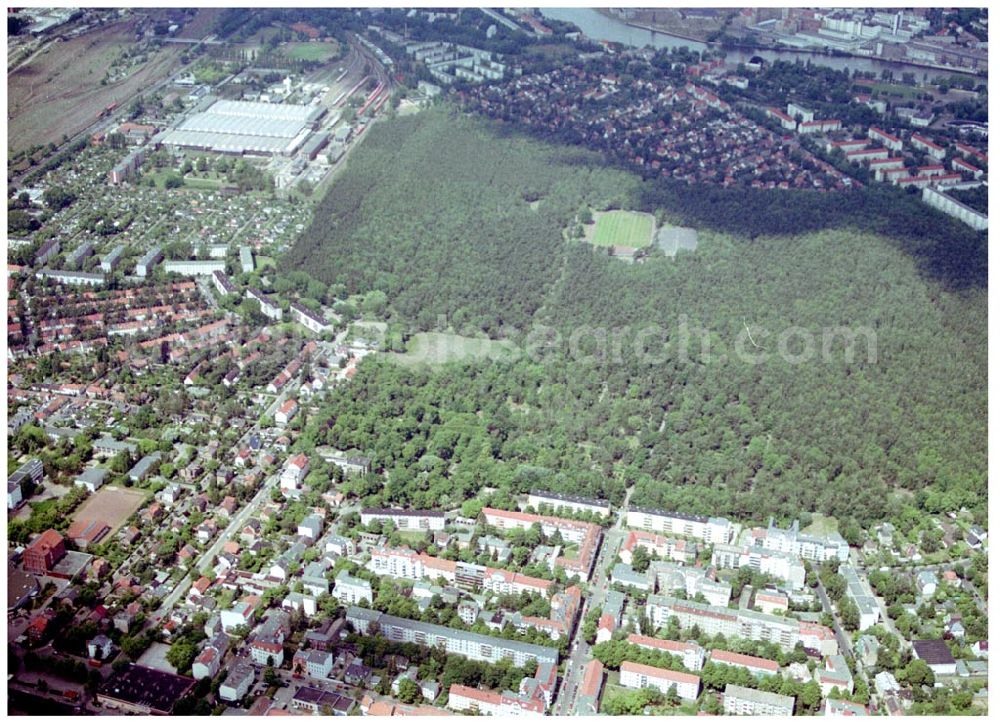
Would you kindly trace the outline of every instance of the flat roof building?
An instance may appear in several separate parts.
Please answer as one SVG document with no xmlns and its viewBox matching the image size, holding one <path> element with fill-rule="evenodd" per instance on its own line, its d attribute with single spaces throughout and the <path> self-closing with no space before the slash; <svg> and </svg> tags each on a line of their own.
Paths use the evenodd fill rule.
<svg viewBox="0 0 1000 726">
<path fill-rule="evenodd" d="M 362 524 L 367 525 L 376 521 L 390 521 L 399 529 L 410 529 L 435 531 L 444 529 L 446 524 L 446 515 L 443 511 L 421 510 L 379 509 L 363 509 L 360 515 Z"/>
<path fill-rule="evenodd" d="M 108 273 L 113 272 L 120 262 L 124 254 L 125 249 L 123 245 L 119 244 L 113 248 L 110 252 L 103 256 L 101 260 L 101 268 L 103 272 Z"/>
<path fill-rule="evenodd" d="M 168 273 L 172 273 L 190 276 L 209 276 L 216 272 L 225 272 L 226 264 L 224 260 L 172 260 L 164 262 L 164 270 Z"/>
<path fill-rule="evenodd" d="M 627 526 L 699 540 L 714 544 L 724 544 L 731 541 L 736 529 L 728 519 L 716 517 L 707 517 L 655 509 L 639 508 L 631 508 L 627 514 Z"/>
<path fill-rule="evenodd" d="M 252 272 L 254 268 L 254 261 L 252 252 L 249 246 L 244 245 L 239 247 L 239 255 L 242 273 L 247 273 Z"/>
<path fill-rule="evenodd" d="M 275 104 L 243 101 L 217 100 L 204 110 L 190 116 L 173 129 L 164 134 L 163 143 L 167 146 L 208 150 L 221 153 L 271 155 L 279 154 L 290 155 L 303 144 L 312 132 L 312 126 L 326 113 L 322 106 L 291 104 Z"/>
<path fill-rule="evenodd" d="M 565 494 L 555 493 L 542 490 L 531 490 L 528 499 L 528 505 L 537 508 L 541 504 L 545 504 L 555 508 L 564 508 L 572 510 L 573 512 L 586 511 L 605 516 L 610 515 L 610 505 L 609 500 Z"/>
<path fill-rule="evenodd" d="M 732 684 L 727 684 L 724 694 L 723 701 L 724 712 L 728 715 L 779 716 L 793 716 L 794 710 L 795 698 L 739 686 Z"/>
<path fill-rule="evenodd" d="M 346 618 L 358 633 L 369 633 L 371 628 L 376 628 L 383 637 L 391 641 L 414 643 L 430 648 L 441 646 L 446 652 L 461 655 L 471 660 L 495 663 L 505 658 L 510 658 L 516 666 L 520 667 L 533 660 L 540 664 L 558 662 L 558 652 L 555 648 L 545 647 L 519 641 L 507 640 L 442 626 L 388 615 L 374 610 L 352 606 L 348 608 Z"/>
<path fill-rule="evenodd" d="M 73 271 L 42 269 L 37 272 L 35 276 L 39 279 L 50 280 L 67 285 L 82 285 L 94 287 L 103 285 L 106 279 L 102 273 L 75 272 Z"/>
<path fill-rule="evenodd" d="M 193 678 L 176 675 L 130 663 L 121 670 L 113 673 L 97 690 L 98 702 L 109 708 L 135 714 L 150 715 L 169 715 L 178 701 L 192 690 L 196 682 Z"/>
<path fill-rule="evenodd" d="M 146 277 L 151 273 L 152 269 L 157 263 L 163 259 L 163 255 L 161 247 L 157 246 L 150 250 L 140 258 L 136 265 L 135 274 L 140 277 Z"/>
</svg>

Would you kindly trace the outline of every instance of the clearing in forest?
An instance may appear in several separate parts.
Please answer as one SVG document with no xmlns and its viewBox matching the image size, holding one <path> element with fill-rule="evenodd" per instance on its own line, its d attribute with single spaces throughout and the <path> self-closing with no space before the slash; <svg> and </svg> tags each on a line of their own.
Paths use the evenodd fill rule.
<svg viewBox="0 0 1000 726">
<path fill-rule="evenodd" d="M 806 534 L 811 534 L 821 536 L 833 533 L 838 531 L 838 522 L 837 518 L 823 515 L 815 512 L 812 516 L 812 523 L 807 527 L 803 528 L 802 532 Z"/>
<path fill-rule="evenodd" d="M 514 344 L 508 341 L 502 341 L 483 338 L 475 338 L 449 333 L 417 333 L 410 339 L 407 353 L 389 353 L 394 360 L 405 365 L 426 364 L 439 364 L 475 358 L 508 359 L 517 354 Z"/>
<path fill-rule="evenodd" d="M 593 245 L 602 247 L 617 246 L 636 248 L 643 248 L 651 245 L 655 223 L 655 219 L 652 214 L 618 210 L 604 212 L 595 213 L 596 222 L 594 226 L 591 241 Z"/>
</svg>

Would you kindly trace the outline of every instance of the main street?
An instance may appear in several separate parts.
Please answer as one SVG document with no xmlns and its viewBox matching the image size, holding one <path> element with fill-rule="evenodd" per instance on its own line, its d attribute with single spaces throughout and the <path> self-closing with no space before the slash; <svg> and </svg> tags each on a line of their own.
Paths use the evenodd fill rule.
<svg viewBox="0 0 1000 726">
<path fill-rule="evenodd" d="M 584 618 L 592 607 L 603 608 L 609 585 L 607 571 L 616 558 L 626 533 L 623 526 L 632 490 L 629 487 L 615 523 L 606 531 L 598 557 L 595 561 L 589 595 L 585 600 L 569 650 L 569 658 L 566 663 L 562 684 L 559 694 L 553 706 L 553 715 L 574 715 L 576 701 L 584 667 L 591 657 L 591 646 L 584 640 L 582 624 Z"/>
<path fill-rule="evenodd" d="M 193 572 L 198 573 L 212 564 L 226 542 L 230 541 L 237 532 L 242 528 L 253 512 L 257 511 L 265 501 L 271 489 L 279 481 L 279 476 L 275 474 L 266 479 L 250 502 L 236 514 L 227 526 L 219 535 L 214 542 L 198 559 L 193 566 Z M 165 599 L 151 617 L 150 622 L 159 623 L 179 600 L 187 594 L 192 583 L 192 575 L 185 576 Z M 268 417 L 272 416 L 286 396 L 280 393 L 266 410 L 264 415 Z M 253 433 L 259 432 L 259 424 L 255 424 L 241 437 L 240 442 L 247 441 Z M 298 378 L 287 386 L 287 390 L 297 390 Z"/>
<path fill-rule="evenodd" d="M 833 627 L 840 650 L 846 657 L 852 653 L 851 642 L 842 629 L 840 624 L 839 619 L 833 610 L 832 605 L 821 581 L 817 577 L 817 584 L 815 590 L 820 599 L 823 608 L 831 617 L 833 623 Z"/>
<path fill-rule="evenodd" d="M 264 502 L 274 484 L 278 481 L 279 477 L 275 474 L 268 478 L 254 497 L 230 522 L 228 526 L 222 531 L 210 548 L 206 550 L 193 566 L 193 570 L 198 573 L 212 564 L 225 543 L 232 539 L 233 535 L 240 530 L 250 517 Z M 151 623 L 157 623 L 165 617 L 180 598 L 186 595 L 192 583 L 192 576 L 189 574 L 184 577 L 153 614 L 151 618 Z"/>
</svg>

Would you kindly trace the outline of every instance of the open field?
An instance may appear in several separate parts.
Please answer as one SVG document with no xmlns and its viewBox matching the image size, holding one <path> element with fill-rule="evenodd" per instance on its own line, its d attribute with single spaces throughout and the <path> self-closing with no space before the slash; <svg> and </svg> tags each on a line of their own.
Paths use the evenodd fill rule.
<svg viewBox="0 0 1000 726">
<path fill-rule="evenodd" d="M 656 219 L 650 214 L 616 210 L 607 212 L 595 214 L 596 222 L 594 226 L 591 243 L 596 246 L 608 246 L 617 245 L 638 248 L 646 247 L 651 243 Z"/>
<path fill-rule="evenodd" d="M 804 533 L 818 535 L 825 535 L 838 531 L 838 520 L 834 517 L 824 516 L 814 512 L 812 523 L 807 527 L 802 530 Z"/>
<path fill-rule="evenodd" d="M 222 180 L 208 177 L 198 177 L 186 174 L 183 178 L 184 188 L 212 191 L 218 190 L 222 185 Z M 165 182 L 167 178 L 177 175 L 173 169 L 162 169 L 160 170 L 144 172 L 144 178 L 154 180 L 157 188 L 165 189 Z"/>
<path fill-rule="evenodd" d="M 325 61 L 337 55 L 339 48 L 336 43 L 316 42 L 301 42 L 299 43 L 290 43 L 283 48 L 284 52 L 292 59 L 306 61 Z"/>
<path fill-rule="evenodd" d="M 877 83 L 871 89 L 892 96 L 907 98 L 915 98 L 923 94 L 922 90 L 915 87 L 901 84 L 881 83 Z"/>
<path fill-rule="evenodd" d="M 149 495 L 147 491 L 136 489 L 127 489 L 115 487 L 105 487 L 89 497 L 76 513 L 73 519 L 74 523 L 83 520 L 100 520 L 106 522 L 110 527 L 113 534 L 143 503 Z"/>
<path fill-rule="evenodd" d="M 136 19 L 129 19 L 62 42 L 54 42 L 27 64 L 16 69 L 8 78 L 8 146 L 14 153 L 37 144 L 59 143 L 64 135 L 72 136 L 94 123 L 99 113 L 112 103 L 124 104 L 133 94 L 148 88 L 168 75 L 178 64 L 178 59 L 184 49 L 182 45 L 168 45 L 155 52 L 148 61 L 121 81 L 102 86 L 100 82 L 113 61 L 122 50 L 133 45 Z"/>
<path fill-rule="evenodd" d="M 513 344 L 507 341 L 500 341 L 483 338 L 474 338 L 446 333 L 419 333 L 411 337 L 407 353 L 388 353 L 396 361 L 405 365 L 428 364 L 439 364 L 475 358 L 508 359 L 517 355 Z"/>
</svg>

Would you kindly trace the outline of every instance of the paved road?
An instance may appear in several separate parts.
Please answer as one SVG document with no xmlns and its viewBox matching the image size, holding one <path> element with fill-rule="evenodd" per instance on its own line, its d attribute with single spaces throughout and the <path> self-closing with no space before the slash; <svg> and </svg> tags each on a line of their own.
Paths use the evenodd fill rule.
<svg viewBox="0 0 1000 726">
<path fill-rule="evenodd" d="M 210 548 L 206 550 L 193 566 L 196 573 L 211 565 L 225 543 L 232 539 L 234 533 L 241 529 L 251 515 L 261 506 L 268 495 L 272 486 L 278 481 L 279 477 L 275 474 L 265 480 L 257 494 L 240 512 L 236 514 L 229 524 L 220 534 Z M 190 588 L 192 580 L 191 575 L 187 575 L 166 598 L 150 619 L 151 624 L 161 620 L 181 598 L 186 596 Z"/>
<path fill-rule="evenodd" d="M 830 615 L 833 621 L 835 634 L 842 654 L 849 655 L 852 653 L 851 642 L 840 626 L 839 620 L 837 616 L 833 611 L 830 601 L 821 581 L 817 578 L 817 585 L 815 590 L 825 611 Z"/>
<path fill-rule="evenodd" d="M 250 517 L 264 502 L 272 488 L 279 480 L 279 475 L 274 474 L 263 482 L 259 490 L 252 500 L 238 512 L 209 548 L 199 558 L 194 565 L 195 572 L 199 572 L 213 563 L 215 558 L 225 543 L 232 539 L 234 534 L 239 531 Z M 150 623 L 155 623 L 162 619 L 178 601 L 188 593 L 193 579 L 188 574 L 170 593 L 150 619 Z M 265 416 L 272 416 L 287 395 L 287 391 L 297 390 L 298 378 L 285 387 L 285 393 L 279 393 L 265 412 Z M 259 431 L 259 425 L 255 424 L 241 437 L 241 441 L 247 440 L 251 434 Z"/>
<path fill-rule="evenodd" d="M 595 562 L 589 596 L 585 599 L 583 611 L 578 622 L 582 623 L 585 615 L 592 607 L 603 608 L 605 598 L 608 588 L 607 568 L 615 559 L 626 534 L 623 525 L 632 491 L 631 487 L 626 492 L 625 499 L 614 524 L 605 533 L 601 548 Z M 571 640 L 569 655 L 564 674 L 562 686 L 553 708 L 553 715 L 574 715 L 577 691 L 582 681 L 582 670 L 591 657 L 591 646 L 585 641 L 581 627 L 577 627 L 574 636 Z"/>
</svg>

